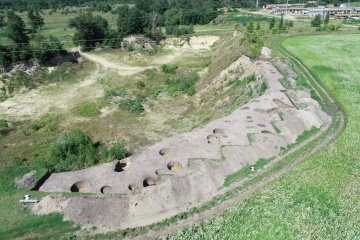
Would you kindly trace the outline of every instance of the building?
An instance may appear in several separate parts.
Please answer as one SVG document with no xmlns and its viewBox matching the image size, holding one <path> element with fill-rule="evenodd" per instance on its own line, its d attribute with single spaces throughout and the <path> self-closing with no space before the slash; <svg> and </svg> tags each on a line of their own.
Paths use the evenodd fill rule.
<svg viewBox="0 0 360 240">
<path fill-rule="evenodd" d="M 360 18 L 360 7 L 334 7 L 334 5 L 323 6 L 315 7 L 305 7 L 313 2 L 308 2 L 307 4 L 303 3 L 293 4 L 271 4 L 266 6 L 264 10 L 277 14 L 287 14 L 302 15 L 306 16 L 313 17 L 317 15 L 324 17 L 329 13 L 330 18 L 338 19 L 355 18 Z"/>
</svg>

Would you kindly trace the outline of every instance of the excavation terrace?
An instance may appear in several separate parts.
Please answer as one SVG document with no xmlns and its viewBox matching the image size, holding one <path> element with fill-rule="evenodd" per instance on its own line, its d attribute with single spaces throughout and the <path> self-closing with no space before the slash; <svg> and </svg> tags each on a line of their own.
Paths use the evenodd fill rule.
<svg viewBox="0 0 360 240">
<path fill-rule="evenodd" d="M 262 59 L 252 62 L 248 59 L 257 74 L 266 82 L 268 87 L 265 93 L 249 102 L 225 117 L 213 121 L 193 131 L 173 136 L 158 143 L 138 150 L 133 156 L 120 161 L 116 160 L 112 162 L 77 171 L 52 174 L 38 190 L 46 192 L 72 192 L 93 193 L 86 196 L 75 196 L 66 198 L 57 194 L 46 197 L 32 209 L 34 213 L 45 214 L 52 212 L 61 212 L 66 220 L 71 220 L 85 227 L 97 226 L 98 230 L 103 232 L 148 225 L 162 220 L 201 205 L 219 194 L 219 189 L 223 187 L 226 177 L 243 168 L 249 168 L 261 159 L 267 159 L 278 155 L 282 148 L 294 143 L 299 135 L 314 127 L 318 128 L 330 122 L 330 117 L 322 111 L 318 103 L 311 98 L 308 91 L 295 89 L 285 89 L 280 80 L 284 77 L 264 55 Z"/>
</svg>

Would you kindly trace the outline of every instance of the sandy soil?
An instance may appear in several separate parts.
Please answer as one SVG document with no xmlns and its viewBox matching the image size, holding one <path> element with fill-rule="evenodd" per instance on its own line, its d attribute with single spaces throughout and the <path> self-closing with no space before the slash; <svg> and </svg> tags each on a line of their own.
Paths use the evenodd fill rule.
<svg viewBox="0 0 360 240">
<path fill-rule="evenodd" d="M 96 83 L 101 68 L 98 65 L 96 70 L 84 80 L 75 84 L 63 84 L 60 86 L 56 85 L 52 87 L 58 87 L 59 91 L 49 91 L 49 86 L 40 87 L 23 94 L 19 94 L 0 103 L 0 109 L 1 117 L 8 119 L 18 120 L 23 119 L 32 119 L 37 118 L 50 111 L 67 111 L 75 103 L 81 101 L 93 100 L 101 97 L 105 94 L 100 84 Z"/>
<path fill-rule="evenodd" d="M 257 98 L 225 117 L 211 122 L 203 127 L 195 129 L 188 133 L 176 135 L 151 146 L 141 149 L 130 158 L 120 162 L 116 161 L 78 171 L 54 174 L 41 186 L 40 191 L 55 192 L 69 192 L 73 184 L 80 181 L 86 184 L 87 188 L 82 190 L 97 195 L 85 197 L 72 197 L 64 200 L 54 197 L 50 205 L 49 199 L 43 200 L 33 208 L 33 212 L 39 214 L 44 214 L 60 210 L 64 214 L 64 218 L 75 222 L 85 227 L 97 226 L 99 231 L 103 232 L 132 227 L 142 226 L 157 222 L 200 205 L 218 194 L 226 176 L 244 167 L 249 167 L 260 158 L 268 158 L 277 155 L 282 147 L 294 142 L 302 132 L 314 126 L 318 127 L 330 121 L 330 117 L 322 111 L 318 105 L 307 92 L 293 90 L 289 92 L 280 84 L 279 79 L 284 76 L 269 62 L 264 60 L 255 61 L 253 65 L 264 78 L 269 86 L 265 94 Z M 180 171 L 169 171 L 168 164 L 174 162 L 183 167 Z M 111 192 L 109 196 L 100 194 L 100 190 L 105 186 L 111 186 Z M 155 180 L 157 185 L 145 186 L 149 177 Z M 273 126 L 274 122 L 281 132 L 277 133 Z M 118 167 L 127 169 L 121 172 Z M 130 191 L 135 187 L 139 189 L 135 191 Z M 55 206 L 49 209 L 48 205 Z"/>
</svg>

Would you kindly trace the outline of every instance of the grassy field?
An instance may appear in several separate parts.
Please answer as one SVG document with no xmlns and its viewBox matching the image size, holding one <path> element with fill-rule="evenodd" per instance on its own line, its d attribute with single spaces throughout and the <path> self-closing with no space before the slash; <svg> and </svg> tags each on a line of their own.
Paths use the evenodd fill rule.
<svg viewBox="0 0 360 240">
<path fill-rule="evenodd" d="M 347 120 L 347 124 L 344 131 L 339 137 L 326 147 L 306 160 L 286 174 L 263 189 L 244 202 L 234 206 L 219 216 L 208 220 L 197 226 L 180 231 L 176 236 L 164 237 L 164 239 L 360 239 L 360 221 L 358 217 L 360 213 L 360 207 L 358 203 L 360 196 L 359 186 L 360 172 L 360 133 L 359 129 L 360 107 L 360 78 L 358 74 L 360 61 L 359 50 L 360 35 L 323 35 L 319 36 L 293 37 L 284 40 L 283 45 L 293 54 L 302 60 L 321 83 L 325 87 L 329 90 L 344 110 Z M 315 44 L 319 42 L 323 44 Z"/>
</svg>

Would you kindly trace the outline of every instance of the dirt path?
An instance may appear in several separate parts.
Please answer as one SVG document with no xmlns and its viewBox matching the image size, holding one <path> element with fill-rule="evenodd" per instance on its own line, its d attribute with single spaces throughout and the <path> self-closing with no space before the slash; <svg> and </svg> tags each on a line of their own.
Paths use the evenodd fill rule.
<svg viewBox="0 0 360 240">
<path fill-rule="evenodd" d="M 268 177 L 266 177 L 262 180 L 254 185 L 246 189 L 241 193 L 230 199 L 222 202 L 209 210 L 196 214 L 185 219 L 176 222 L 176 223 L 164 228 L 159 231 L 151 231 L 145 234 L 132 238 L 137 240 L 152 239 L 168 234 L 174 234 L 180 229 L 194 225 L 209 218 L 220 214 L 226 210 L 231 206 L 250 197 L 251 194 L 259 190 L 291 169 L 305 159 L 325 146 L 341 133 L 345 125 L 344 113 L 336 106 L 338 106 L 335 101 L 316 80 L 310 73 L 301 63 L 300 61 L 283 50 L 280 51 L 294 63 L 301 67 L 303 74 L 308 76 L 307 81 L 313 86 L 320 90 L 319 92 L 323 93 L 330 102 L 331 102 L 332 106 L 328 106 L 328 111 L 332 113 L 332 122 L 320 131 L 314 136 L 308 139 L 281 157 L 276 159 L 269 164 L 266 168 L 267 170 L 283 159 L 291 154 L 304 148 L 313 141 L 320 139 L 325 132 L 331 132 L 327 138 L 319 144 L 311 148 L 311 150 L 304 154 L 302 154 L 278 172 Z M 240 187 L 249 179 L 244 179 L 244 180 L 235 184 L 226 190 L 227 191 Z M 255 177 L 260 175 L 265 171 L 260 171 L 252 176 Z"/>
<path fill-rule="evenodd" d="M 133 75 L 148 69 L 153 68 L 151 67 L 136 67 L 124 64 L 115 64 L 111 62 L 109 62 L 106 58 L 90 54 L 82 52 L 80 52 L 81 55 L 86 58 L 103 66 L 105 69 L 110 68 L 118 70 L 118 74 L 124 76 Z"/>
</svg>

